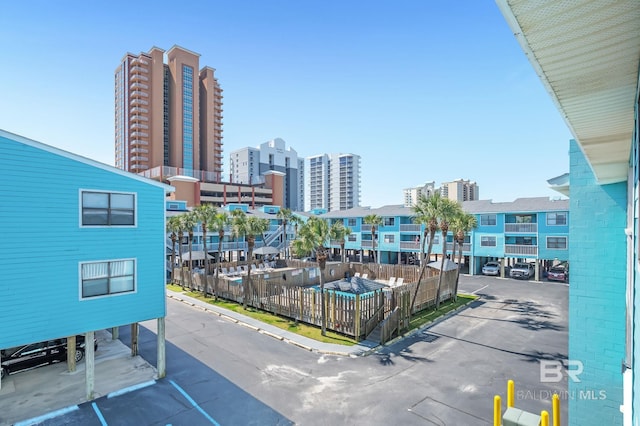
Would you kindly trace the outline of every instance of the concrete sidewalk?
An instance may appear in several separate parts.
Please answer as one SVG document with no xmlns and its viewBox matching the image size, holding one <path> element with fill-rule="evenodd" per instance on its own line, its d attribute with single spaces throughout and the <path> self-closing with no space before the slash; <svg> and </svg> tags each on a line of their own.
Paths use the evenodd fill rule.
<svg viewBox="0 0 640 426">
<path fill-rule="evenodd" d="M 242 314 L 198 300 L 178 292 L 167 289 L 166 292 L 168 297 L 201 309 L 207 312 L 249 328 L 266 335 L 313 352 L 327 354 L 353 357 L 366 355 L 378 347 L 380 343 L 364 340 L 355 345 L 351 346 L 319 342 L 317 341 L 262 322 Z"/>
</svg>

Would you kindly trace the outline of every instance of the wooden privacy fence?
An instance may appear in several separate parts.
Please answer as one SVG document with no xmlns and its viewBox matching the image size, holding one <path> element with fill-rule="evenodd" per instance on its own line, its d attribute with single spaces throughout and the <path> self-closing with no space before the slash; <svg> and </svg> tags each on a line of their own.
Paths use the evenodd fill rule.
<svg viewBox="0 0 640 426">
<path fill-rule="evenodd" d="M 358 340 L 366 339 L 376 328 L 381 327 L 380 337 L 382 344 L 407 329 L 411 315 L 435 305 L 438 281 L 438 276 L 429 271 L 423 278 L 414 303 L 414 310 L 410 312 L 411 302 L 418 282 L 411 282 L 392 288 L 387 287 L 362 294 L 357 294 L 325 289 L 325 298 L 327 318 L 327 328 Z M 217 296 L 243 304 L 245 286 L 249 286 L 247 305 L 298 321 L 321 326 L 321 311 L 320 276 L 317 264 L 305 263 L 304 268 L 298 269 L 287 268 L 235 277 L 219 277 Z M 325 282 L 337 281 L 354 273 L 354 264 L 330 264 L 325 269 Z M 456 270 L 445 272 L 442 278 L 441 301 L 445 301 L 452 297 L 455 284 Z M 397 268 L 417 269 L 415 267 L 403 265 L 376 265 L 390 268 L 369 269 L 366 273 L 395 274 L 402 276 Z M 204 273 L 193 274 L 191 290 L 204 291 Z M 210 275 L 207 280 L 209 293 L 214 291 L 215 277 Z M 179 270 L 174 270 L 174 281 L 181 285 L 181 275 Z M 188 271 L 184 274 L 185 286 L 189 286 Z"/>
</svg>

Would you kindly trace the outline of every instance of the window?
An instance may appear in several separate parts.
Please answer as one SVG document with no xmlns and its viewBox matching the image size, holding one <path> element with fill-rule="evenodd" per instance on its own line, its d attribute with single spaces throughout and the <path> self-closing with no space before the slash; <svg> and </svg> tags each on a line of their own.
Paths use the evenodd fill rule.
<svg viewBox="0 0 640 426">
<path fill-rule="evenodd" d="M 347 226 L 351 227 L 355 227 L 356 225 L 356 219 L 354 218 L 349 218 L 347 221 Z"/>
<path fill-rule="evenodd" d="M 135 260 L 132 259 L 102 262 L 81 263 L 81 298 L 88 298 L 122 293 L 135 291 Z"/>
<path fill-rule="evenodd" d="M 481 246 L 490 247 L 495 247 L 496 245 L 496 237 L 494 236 L 482 236 L 481 239 Z"/>
<path fill-rule="evenodd" d="M 357 241 L 357 236 L 354 234 L 349 234 L 348 239 L 348 241 L 353 242 Z"/>
<path fill-rule="evenodd" d="M 383 220 L 383 225 L 386 226 L 394 226 L 395 220 L 395 218 L 393 217 L 385 217 Z"/>
<path fill-rule="evenodd" d="M 394 235 L 392 234 L 385 234 L 384 237 L 384 243 L 394 243 Z"/>
<path fill-rule="evenodd" d="M 82 211 L 82 226 L 135 226 L 135 194 L 82 191 L 81 195 Z"/>
<path fill-rule="evenodd" d="M 547 237 L 547 248 L 550 249 L 567 249 L 567 237 Z"/>
<path fill-rule="evenodd" d="M 557 212 L 555 213 L 547 213 L 547 225 L 553 226 L 554 225 L 567 225 L 567 212 Z"/>
<path fill-rule="evenodd" d="M 481 215 L 480 218 L 480 225 L 485 226 L 495 226 L 496 224 L 496 215 L 494 214 L 487 214 L 485 215 Z"/>
</svg>

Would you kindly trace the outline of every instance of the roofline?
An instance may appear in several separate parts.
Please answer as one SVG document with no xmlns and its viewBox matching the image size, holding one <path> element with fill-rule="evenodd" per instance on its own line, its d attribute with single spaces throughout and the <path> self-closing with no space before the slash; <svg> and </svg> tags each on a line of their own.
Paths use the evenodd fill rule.
<svg viewBox="0 0 640 426">
<path fill-rule="evenodd" d="M 166 193 L 174 192 L 175 188 L 171 186 L 112 166 L 55 147 L 0 129 L 0 137 L 4 137 L 26 145 L 64 157 L 76 161 L 113 173 L 164 189 Z"/>
</svg>

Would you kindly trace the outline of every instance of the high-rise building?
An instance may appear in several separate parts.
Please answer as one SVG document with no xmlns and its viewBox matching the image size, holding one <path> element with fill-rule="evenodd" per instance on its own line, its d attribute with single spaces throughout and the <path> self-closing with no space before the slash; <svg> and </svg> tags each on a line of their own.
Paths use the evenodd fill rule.
<svg viewBox="0 0 640 426">
<path fill-rule="evenodd" d="M 477 182 L 461 179 L 457 179 L 451 182 L 445 182 L 441 184 L 440 192 L 442 196 L 455 201 L 471 201 L 479 199 L 479 188 L 476 183 Z"/>
<path fill-rule="evenodd" d="M 150 177 L 181 175 L 193 176 L 203 181 L 220 182 L 222 173 L 222 90 L 214 74 L 215 70 L 209 67 L 199 68 L 199 54 L 175 45 L 166 52 L 154 46 L 148 53 L 132 54 L 127 52 L 115 72 L 115 166 L 134 173 L 142 173 Z"/>
<path fill-rule="evenodd" d="M 303 160 L 298 158 L 297 152 L 291 148 L 287 148 L 284 140 L 279 137 L 261 144 L 255 148 L 247 147 L 232 152 L 230 156 L 230 181 L 235 184 L 247 184 L 254 185 L 266 183 L 266 176 L 268 172 L 278 172 L 275 175 L 281 176 L 283 188 L 282 201 L 282 206 L 298 212 L 302 208 L 303 190 L 300 179 L 301 179 L 300 169 L 303 164 Z M 270 173 L 269 177 L 275 174 Z"/>
<path fill-rule="evenodd" d="M 417 202 L 421 195 L 428 197 L 432 196 L 436 191 L 435 185 L 435 181 L 425 183 L 425 185 L 416 187 L 408 188 L 403 189 L 404 201 L 404 207 L 411 207 L 415 206 Z"/>
<path fill-rule="evenodd" d="M 360 205 L 360 156 L 352 154 L 321 154 L 305 158 L 304 173 L 304 211 L 309 211 L 317 209 L 323 209 L 327 211 L 346 210 Z"/>
</svg>

